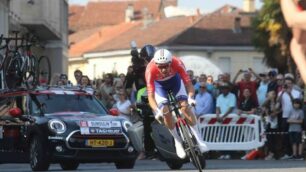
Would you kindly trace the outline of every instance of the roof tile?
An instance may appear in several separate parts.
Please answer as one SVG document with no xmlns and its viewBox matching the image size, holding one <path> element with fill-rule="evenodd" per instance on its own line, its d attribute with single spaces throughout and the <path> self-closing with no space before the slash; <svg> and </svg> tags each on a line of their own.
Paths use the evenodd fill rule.
<svg viewBox="0 0 306 172">
<path fill-rule="evenodd" d="M 173 18 L 166 18 L 156 22 L 150 24 L 145 27 L 143 24 L 137 26 L 133 28 L 126 33 L 121 34 L 109 41 L 101 44 L 96 48 L 88 52 L 95 52 L 108 51 L 124 49 L 130 49 L 130 42 L 134 40 L 137 44 L 139 48 L 149 43 L 156 46 L 161 45 L 165 42 L 175 38 L 177 36 L 182 32 L 193 24 L 191 21 L 190 17 L 177 17 Z"/>
<path fill-rule="evenodd" d="M 96 48 L 99 45 L 111 40 L 111 39 L 115 38 L 119 35 L 136 26 L 141 22 L 131 22 L 129 23 L 124 23 L 114 26 L 101 27 L 100 29 L 99 29 L 94 33 L 87 37 L 87 38 L 80 41 L 75 44 L 72 44 L 69 50 L 69 56 L 72 57 L 76 57 L 81 55 L 86 52 Z"/>
<path fill-rule="evenodd" d="M 79 19 L 78 25 L 78 29 L 83 29 L 100 26 L 103 25 L 114 25 L 119 24 L 125 21 L 125 11 L 129 4 L 133 4 L 134 10 L 134 14 L 139 17 L 136 18 L 141 19 L 142 10 L 146 7 L 149 12 L 149 13 L 153 15 L 154 18 L 158 16 L 160 10 L 161 0 L 128 0 L 124 1 L 109 1 L 93 2 L 89 2 L 86 7 L 83 14 Z"/>
<path fill-rule="evenodd" d="M 192 45 L 213 46 L 224 46 L 251 45 L 251 39 L 253 31 L 251 27 L 251 17 L 249 16 L 235 15 L 237 14 L 229 15 L 216 14 L 207 15 L 202 17 L 196 24 L 189 28 L 183 33 L 179 35 L 176 39 L 169 43 L 169 45 Z M 235 18 L 241 18 L 240 24 L 241 28 L 241 33 L 234 33 L 234 26 Z"/>
</svg>

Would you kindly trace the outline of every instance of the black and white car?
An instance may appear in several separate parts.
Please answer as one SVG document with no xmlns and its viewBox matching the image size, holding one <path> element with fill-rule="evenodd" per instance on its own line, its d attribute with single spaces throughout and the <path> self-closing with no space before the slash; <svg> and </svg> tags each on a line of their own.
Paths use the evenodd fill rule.
<svg viewBox="0 0 306 172">
<path fill-rule="evenodd" d="M 2 91 L 0 95 L 0 163 L 8 163 L 29 162 L 33 171 L 48 170 L 50 163 L 59 163 L 64 170 L 77 170 L 79 163 L 102 162 L 114 162 L 118 169 L 125 169 L 133 168 L 138 154 L 130 140 L 127 134 L 127 130 L 132 124 L 124 118 L 109 115 L 110 112 L 96 99 L 91 90 L 84 90 L 77 88 L 58 88 L 43 88 L 32 91 L 23 90 L 9 91 Z"/>
</svg>

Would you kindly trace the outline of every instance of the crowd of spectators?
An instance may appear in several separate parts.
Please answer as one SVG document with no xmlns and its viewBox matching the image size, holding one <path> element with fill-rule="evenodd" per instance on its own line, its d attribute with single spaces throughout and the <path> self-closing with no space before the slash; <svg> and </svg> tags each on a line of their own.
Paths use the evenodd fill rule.
<svg viewBox="0 0 306 172">
<path fill-rule="evenodd" d="M 266 73 L 256 73 L 253 69 L 249 68 L 248 70 L 239 70 L 232 80 L 229 73 L 219 74 L 216 80 L 210 75 L 202 74 L 194 77 L 194 73 L 191 69 L 187 71 L 189 76 L 192 80 L 196 93 L 195 100 L 197 101 L 195 111 L 197 117 L 209 114 L 216 114 L 218 121 L 223 121 L 227 115 L 234 113 L 238 115 L 245 114 L 260 115 L 265 122 L 266 128 L 266 132 L 278 132 L 281 134 L 267 134 L 266 155 L 265 159 L 293 159 L 298 160 L 303 159 L 302 133 L 305 129 L 303 105 L 304 99 L 304 84 L 298 72 L 294 75 L 290 73 L 283 74 L 279 73 L 274 69 Z M 132 120 L 134 105 L 136 98 L 136 89 L 126 89 L 126 85 L 128 73 L 131 73 L 132 68 L 128 67 L 127 75 L 122 73 L 115 77 L 112 73 L 105 74 L 102 79 L 98 79 L 94 81 L 90 80 L 88 76 L 84 75 L 80 70 L 76 70 L 74 74 L 77 85 L 81 87 L 91 87 L 95 92 L 97 98 L 109 109 L 114 107 L 118 109 L 121 115 L 128 119 Z M 61 74 L 54 82 L 58 85 L 72 85 L 66 74 Z M 223 152 L 220 159 L 230 159 L 228 152 Z"/>
</svg>

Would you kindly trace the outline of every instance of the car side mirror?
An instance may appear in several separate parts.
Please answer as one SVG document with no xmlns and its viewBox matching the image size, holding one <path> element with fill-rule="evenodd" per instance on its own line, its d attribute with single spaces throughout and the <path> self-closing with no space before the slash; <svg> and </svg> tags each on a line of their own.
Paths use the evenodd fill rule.
<svg viewBox="0 0 306 172">
<path fill-rule="evenodd" d="M 110 115 L 115 116 L 119 116 L 119 112 L 118 109 L 114 108 L 111 108 L 109 111 Z"/>
<path fill-rule="evenodd" d="M 20 117 L 22 114 L 22 112 L 20 108 L 16 107 L 15 108 L 11 108 L 9 111 L 9 115 L 13 117 Z"/>
</svg>

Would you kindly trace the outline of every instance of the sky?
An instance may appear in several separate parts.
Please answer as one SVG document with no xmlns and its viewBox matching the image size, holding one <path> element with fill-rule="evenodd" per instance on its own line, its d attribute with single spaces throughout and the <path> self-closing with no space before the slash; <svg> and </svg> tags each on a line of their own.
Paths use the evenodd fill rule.
<svg viewBox="0 0 306 172">
<path fill-rule="evenodd" d="M 178 0 L 178 6 L 182 8 L 189 9 L 194 9 L 198 8 L 203 12 L 209 12 L 217 9 L 225 4 L 228 4 L 236 6 L 242 8 L 243 4 L 243 0 Z M 74 4 L 80 4 L 85 5 L 87 2 L 87 0 L 69 0 L 69 3 Z M 262 4 L 261 0 L 255 0 L 256 2 L 256 7 L 259 8 L 260 8 Z"/>
</svg>

